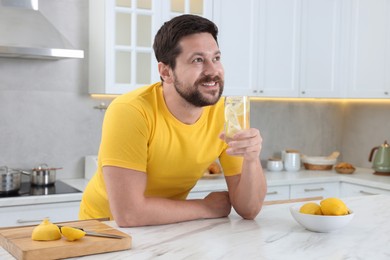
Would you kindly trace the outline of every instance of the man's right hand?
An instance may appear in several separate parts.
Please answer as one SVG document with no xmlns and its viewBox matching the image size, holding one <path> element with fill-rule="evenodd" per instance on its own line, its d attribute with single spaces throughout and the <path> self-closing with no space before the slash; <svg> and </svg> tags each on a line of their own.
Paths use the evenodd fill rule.
<svg viewBox="0 0 390 260">
<path fill-rule="evenodd" d="M 232 206 L 230 202 L 229 193 L 226 191 L 222 191 L 220 192 L 212 192 L 205 197 L 204 201 L 208 210 L 211 214 L 209 217 L 212 218 L 225 217 L 229 215 L 231 211 Z"/>
</svg>

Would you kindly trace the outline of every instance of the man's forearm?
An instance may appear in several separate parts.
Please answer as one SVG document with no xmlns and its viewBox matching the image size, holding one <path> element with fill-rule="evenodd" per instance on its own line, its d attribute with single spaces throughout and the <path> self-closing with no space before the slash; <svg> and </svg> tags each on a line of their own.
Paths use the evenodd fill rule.
<svg viewBox="0 0 390 260">
<path fill-rule="evenodd" d="M 247 219 L 252 219 L 257 216 L 262 206 L 266 193 L 267 189 L 266 180 L 260 162 L 260 160 L 248 161 L 244 159 L 241 176 L 232 197 L 231 200 L 234 208 L 238 214 Z"/>
<path fill-rule="evenodd" d="M 123 227 L 138 226 L 157 225 L 174 223 L 199 219 L 226 217 L 230 212 L 231 206 L 227 192 L 216 192 L 211 194 L 204 199 L 180 200 L 174 200 L 163 198 L 146 198 L 139 208 L 129 207 L 127 211 L 125 205 L 121 211 L 116 214 L 115 220 L 119 226 Z"/>
</svg>

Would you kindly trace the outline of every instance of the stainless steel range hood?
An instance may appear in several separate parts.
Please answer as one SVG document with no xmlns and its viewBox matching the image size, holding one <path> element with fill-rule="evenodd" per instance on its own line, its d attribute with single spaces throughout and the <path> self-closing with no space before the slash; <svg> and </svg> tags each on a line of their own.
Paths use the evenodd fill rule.
<svg viewBox="0 0 390 260">
<path fill-rule="evenodd" d="M 0 0 L 0 57 L 26 58 L 45 59 L 80 58 L 84 58 L 84 51 L 75 49 L 69 42 L 38 10 L 38 0 Z"/>
</svg>

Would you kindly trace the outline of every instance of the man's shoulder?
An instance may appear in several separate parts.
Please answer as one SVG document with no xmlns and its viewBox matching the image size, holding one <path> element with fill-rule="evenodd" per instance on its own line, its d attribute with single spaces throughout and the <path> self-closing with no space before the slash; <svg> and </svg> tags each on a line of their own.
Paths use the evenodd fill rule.
<svg viewBox="0 0 390 260">
<path fill-rule="evenodd" d="M 118 97 L 114 100 L 113 100 L 112 104 L 123 104 L 135 107 L 146 107 L 150 106 L 155 102 L 157 102 L 158 90 L 161 86 L 161 82 L 146 86 L 144 86 L 124 94 Z"/>
</svg>

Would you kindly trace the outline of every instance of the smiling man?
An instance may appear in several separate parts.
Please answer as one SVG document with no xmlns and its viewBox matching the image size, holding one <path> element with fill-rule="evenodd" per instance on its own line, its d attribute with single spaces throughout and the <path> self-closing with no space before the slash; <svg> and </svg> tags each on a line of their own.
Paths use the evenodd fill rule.
<svg viewBox="0 0 390 260">
<path fill-rule="evenodd" d="M 83 219 L 109 217 L 122 227 L 166 224 L 205 218 L 218 218 L 228 216 L 232 206 L 243 218 L 252 219 L 260 212 L 266 192 L 266 182 L 260 163 L 260 156 L 262 139 L 258 130 L 253 128 L 238 132 L 227 145 L 224 140 L 224 106 L 222 96 L 224 81 L 224 73 L 217 38 L 218 29 L 214 23 L 202 17 L 191 15 L 183 15 L 174 18 L 163 25 L 157 33 L 153 45 L 158 64 L 161 82 L 132 91 L 117 98 L 111 103 L 106 113 L 103 125 L 101 142 L 98 157 L 98 170 L 87 186 L 81 203 L 79 217 Z M 186 199 L 187 195 L 202 176 L 205 169 L 217 159 L 221 162 L 228 189 L 226 192 L 212 192 L 203 199 Z"/>
</svg>

